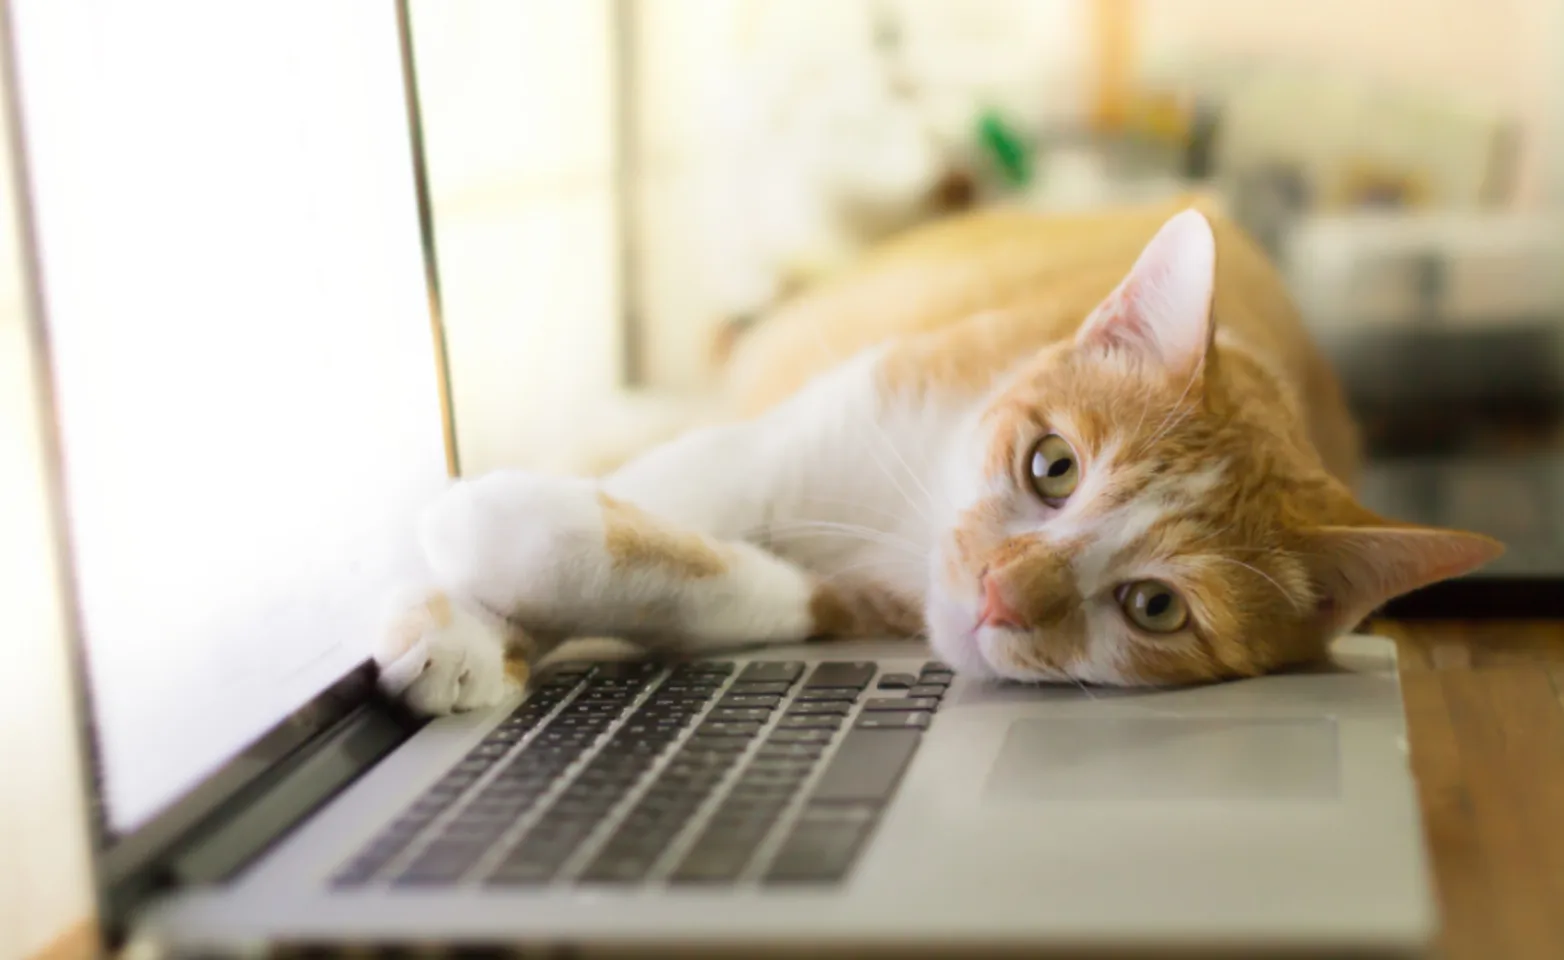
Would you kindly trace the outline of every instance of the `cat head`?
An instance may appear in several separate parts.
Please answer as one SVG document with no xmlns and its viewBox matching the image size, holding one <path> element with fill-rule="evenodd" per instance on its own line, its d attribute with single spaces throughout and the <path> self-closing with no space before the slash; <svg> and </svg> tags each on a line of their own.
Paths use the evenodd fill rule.
<svg viewBox="0 0 1564 960">
<path fill-rule="evenodd" d="M 934 650 L 959 669 L 1015 679 L 1065 680 L 1114 685 L 1182 684 L 1254 675 L 1323 656 L 1325 644 L 1395 596 L 1481 566 L 1503 550 L 1495 541 L 1473 534 L 1399 524 L 1374 515 L 1325 469 L 1305 436 L 1295 400 L 1253 355 L 1219 341 L 1213 311 L 1216 245 L 1210 222 L 1192 209 L 1172 217 L 1151 240 L 1126 278 L 1085 320 L 1074 340 L 1044 350 L 997 392 L 979 420 L 970 496 L 937 548 L 926 617 Z"/>
</svg>

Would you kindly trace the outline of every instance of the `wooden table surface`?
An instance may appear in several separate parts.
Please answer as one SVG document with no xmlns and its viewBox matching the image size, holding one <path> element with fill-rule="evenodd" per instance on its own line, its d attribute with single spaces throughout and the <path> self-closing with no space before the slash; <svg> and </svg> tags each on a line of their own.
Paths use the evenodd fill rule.
<svg viewBox="0 0 1564 960">
<path fill-rule="evenodd" d="M 1417 778 L 1442 921 L 1441 954 L 1451 960 L 1507 960 L 1523 958 L 1564 959 L 1564 622 L 1431 622 L 1376 623 L 1370 631 L 1398 639 L 1413 770 Z"/>
</svg>

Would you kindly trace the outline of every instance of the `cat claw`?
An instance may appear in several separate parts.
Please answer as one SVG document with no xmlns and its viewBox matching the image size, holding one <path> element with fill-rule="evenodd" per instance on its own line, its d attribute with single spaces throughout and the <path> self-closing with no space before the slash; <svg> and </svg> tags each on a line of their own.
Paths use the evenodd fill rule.
<svg viewBox="0 0 1564 960">
<path fill-rule="evenodd" d="M 485 708 L 500 703 L 512 689 L 501 644 L 490 626 L 476 616 L 449 601 L 443 594 L 434 593 L 408 604 L 399 604 L 400 612 L 394 616 L 376 655 L 381 690 L 402 701 L 417 714 L 434 716 Z"/>
</svg>

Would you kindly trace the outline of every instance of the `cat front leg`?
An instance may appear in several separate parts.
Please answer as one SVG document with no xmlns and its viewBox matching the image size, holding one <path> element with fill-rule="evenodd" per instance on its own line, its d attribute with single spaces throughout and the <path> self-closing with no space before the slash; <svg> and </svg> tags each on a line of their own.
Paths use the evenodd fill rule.
<svg viewBox="0 0 1564 960">
<path fill-rule="evenodd" d="M 504 470 L 454 484 L 428 510 L 420 526 L 421 545 L 434 583 L 453 611 L 450 626 L 421 646 L 389 638 L 387 653 L 415 654 L 391 673 L 406 679 L 409 702 L 477 706 L 503 692 L 502 658 L 492 651 L 517 644 L 540 655 L 558 639 L 612 635 L 657 650 L 695 654 L 726 644 L 783 643 L 825 638 L 921 634 L 921 601 L 915 590 L 880 579 L 844 579 L 839 571 L 821 576 L 748 541 L 771 530 L 780 514 L 796 526 L 806 503 L 840 507 L 849 493 L 872 505 L 895 492 L 819 476 L 820 469 L 851 462 L 864 451 L 856 424 L 870 415 L 874 393 L 869 356 L 849 362 L 761 420 L 709 427 L 660 445 L 601 481 Z"/>
<path fill-rule="evenodd" d="M 561 636 L 613 635 L 650 645 L 679 640 L 697 647 L 723 641 L 783 641 L 803 639 L 815 625 L 809 611 L 815 585 L 803 570 L 751 544 L 721 538 L 662 519 L 607 492 L 594 480 L 547 476 L 521 471 L 500 471 L 453 486 L 427 511 L 420 532 L 427 565 L 440 587 L 533 632 Z"/>
<path fill-rule="evenodd" d="M 441 713 L 490 705 L 506 695 L 505 650 L 538 656 L 560 638 L 585 636 L 619 636 L 649 648 L 689 654 L 724 643 L 792 642 L 841 627 L 846 619 L 840 598 L 814 581 L 804 570 L 748 543 L 721 538 L 669 522 L 606 492 L 597 481 L 501 470 L 453 485 L 426 512 L 419 527 L 420 541 L 435 588 L 403 602 L 384 638 L 380 659 L 383 686 L 423 713 Z"/>
</svg>

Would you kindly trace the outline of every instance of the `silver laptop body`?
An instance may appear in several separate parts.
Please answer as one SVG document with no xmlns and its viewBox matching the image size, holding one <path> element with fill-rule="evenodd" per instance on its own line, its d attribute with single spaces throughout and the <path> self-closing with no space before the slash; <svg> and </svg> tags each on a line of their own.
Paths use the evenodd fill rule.
<svg viewBox="0 0 1564 960">
<path fill-rule="evenodd" d="M 988 686 L 955 678 L 851 869 L 837 883 L 782 882 L 767 876 L 792 824 L 807 816 L 812 792 L 833 770 L 829 752 L 740 875 L 730 882 L 684 884 L 670 878 L 698 840 L 701 816 L 669 846 L 645 880 L 520 887 L 482 881 L 485 867 L 502 872 L 504 850 L 496 848 L 464 882 L 437 890 L 380 883 L 333 890 L 329 880 L 477 744 L 509 710 L 438 721 L 425 728 L 228 885 L 184 891 L 149 906 L 138 929 L 155 940 L 212 947 L 282 939 L 316 943 L 425 941 L 628 948 L 832 951 L 941 949 L 964 956 L 1005 948 L 1057 949 L 1071 954 L 1187 948 L 1197 955 L 1416 954 L 1427 939 L 1431 922 L 1418 812 L 1407 769 L 1393 647 L 1377 637 L 1342 639 L 1331 668 L 1198 689 L 1135 693 Z M 766 651 L 764 659 L 876 661 L 879 674 L 918 674 L 926 659 L 908 644 L 888 642 Z M 583 875 L 617 827 L 610 818 L 567 866 L 566 875 Z M 633 810 L 637 793 L 617 809 Z"/>
</svg>

